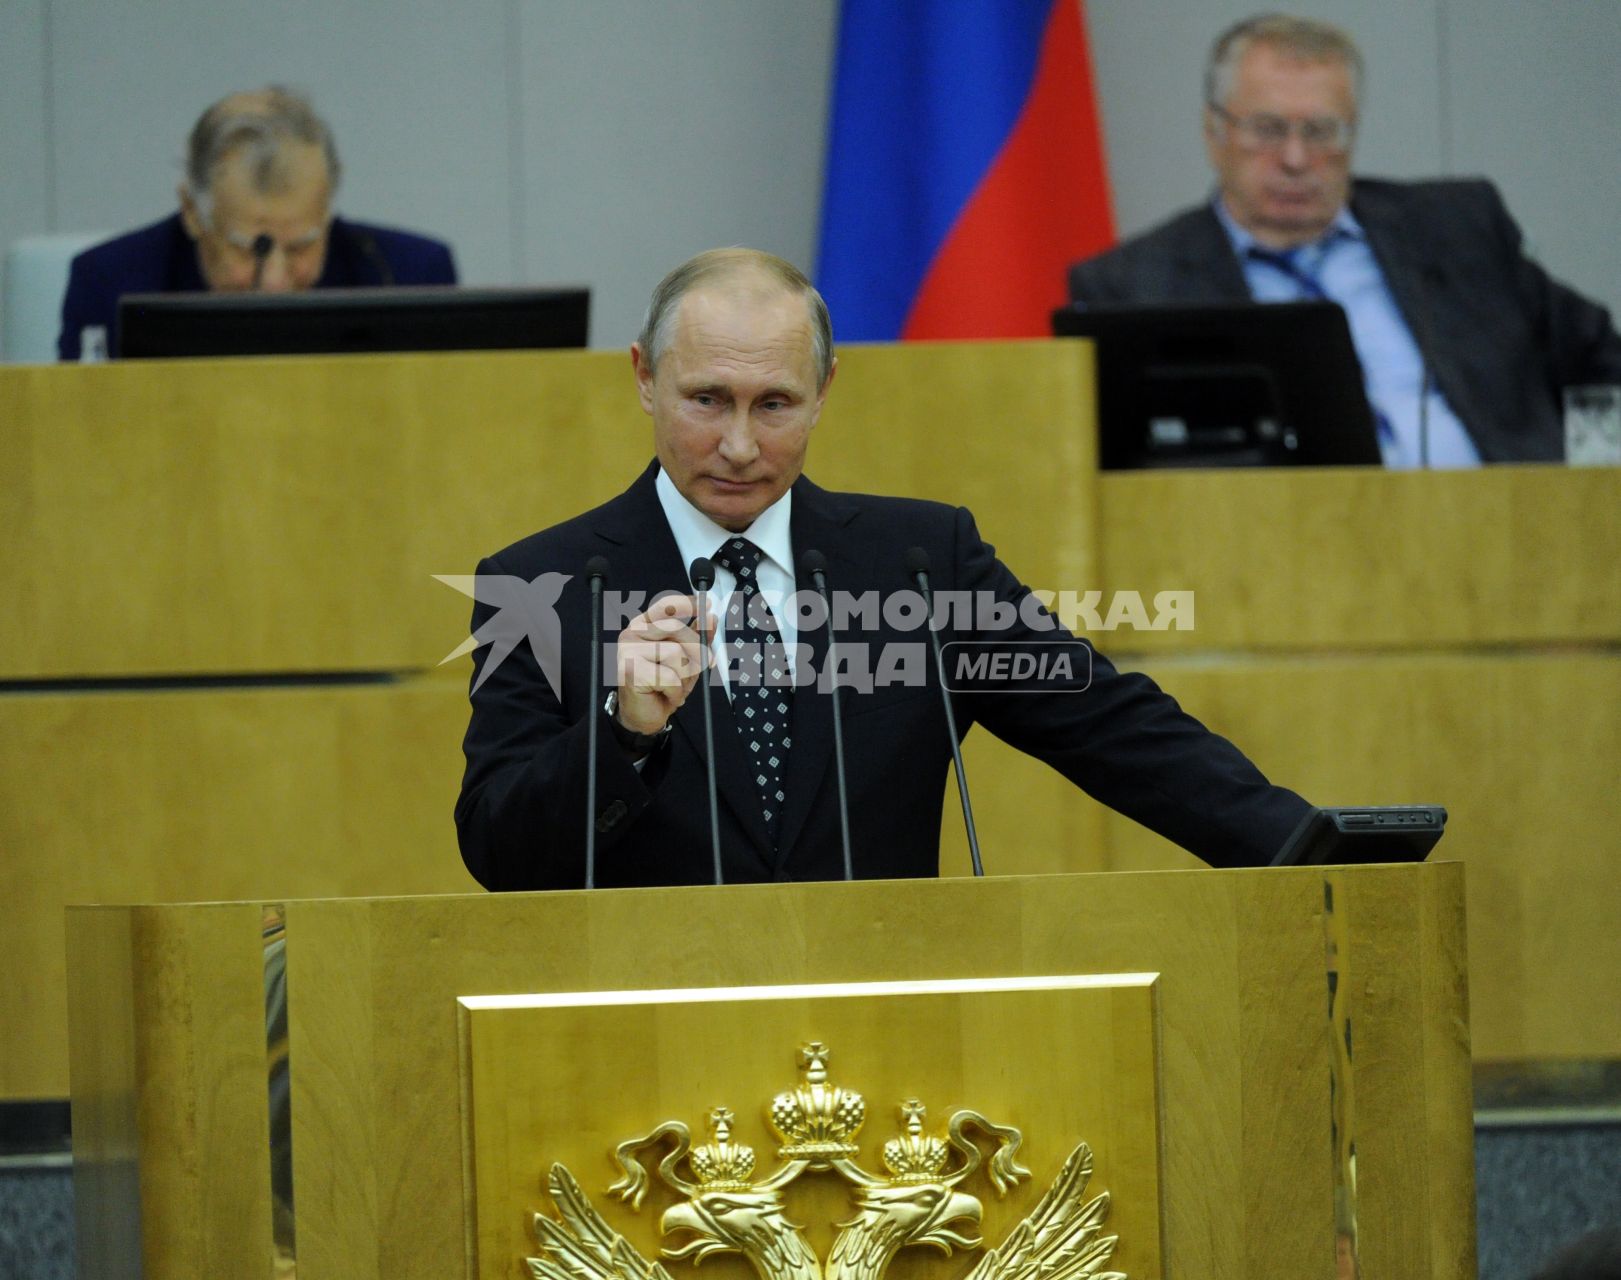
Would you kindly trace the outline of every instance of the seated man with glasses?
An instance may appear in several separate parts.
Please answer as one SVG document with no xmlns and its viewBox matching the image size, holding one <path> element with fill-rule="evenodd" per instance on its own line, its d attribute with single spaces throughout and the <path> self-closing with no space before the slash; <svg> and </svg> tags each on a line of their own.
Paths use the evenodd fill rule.
<svg viewBox="0 0 1621 1280">
<path fill-rule="evenodd" d="M 1621 381 L 1621 342 L 1606 310 L 1554 280 L 1522 253 L 1519 230 L 1490 182 L 1479 180 L 1402 183 L 1350 177 L 1362 75 L 1362 57 L 1348 34 L 1326 23 L 1271 14 L 1241 22 L 1217 38 L 1206 66 L 1204 135 L 1218 187 L 1211 201 L 1070 270 L 1071 298 L 1086 305 L 1330 299 L 1344 307 L 1365 375 L 1387 467 L 1463 467 L 1483 462 L 1557 460 L 1563 458 L 1562 388 Z"/>
<path fill-rule="evenodd" d="M 331 131 L 305 98 L 278 87 L 227 96 L 203 112 L 189 138 L 178 211 L 163 220 L 88 249 L 72 262 L 58 346 L 60 360 L 78 360 L 86 339 L 112 350 L 118 299 L 126 294 L 240 290 L 289 291 L 325 287 L 455 284 L 456 273 L 449 247 L 440 241 L 399 230 L 370 226 L 336 217 L 331 208 L 341 171 Z"/>
</svg>

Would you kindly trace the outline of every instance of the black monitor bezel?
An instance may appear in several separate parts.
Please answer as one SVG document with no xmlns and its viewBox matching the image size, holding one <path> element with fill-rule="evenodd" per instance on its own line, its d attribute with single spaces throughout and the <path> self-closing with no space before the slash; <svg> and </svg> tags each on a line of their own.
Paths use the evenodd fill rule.
<svg viewBox="0 0 1621 1280">
<path fill-rule="evenodd" d="M 400 353 L 409 352 L 582 348 L 589 339 L 590 289 L 580 286 L 514 287 L 407 286 L 401 287 L 327 288 L 285 293 L 215 292 L 126 295 L 119 303 L 115 353 L 123 359 Z"/>
</svg>

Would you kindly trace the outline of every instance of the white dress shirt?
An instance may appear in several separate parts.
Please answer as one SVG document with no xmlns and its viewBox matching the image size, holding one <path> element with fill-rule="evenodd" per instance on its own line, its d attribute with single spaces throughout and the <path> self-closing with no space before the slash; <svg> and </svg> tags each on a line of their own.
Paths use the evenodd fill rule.
<svg viewBox="0 0 1621 1280">
<path fill-rule="evenodd" d="M 685 566 L 701 556 L 714 560 L 717 551 L 732 537 L 745 537 L 764 553 L 756 571 L 758 586 L 777 621 L 790 670 L 794 669 L 797 650 L 797 626 L 790 600 L 796 590 L 790 528 L 792 489 L 765 510 L 746 531 L 735 533 L 720 526 L 686 499 L 661 467 L 656 479 L 656 494 Z M 735 576 L 716 562 L 715 581 L 710 594 L 710 610 L 718 623 L 711 646 L 712 656 L 724 673 L 725 609 L 736 585 Z"/>
</svg>

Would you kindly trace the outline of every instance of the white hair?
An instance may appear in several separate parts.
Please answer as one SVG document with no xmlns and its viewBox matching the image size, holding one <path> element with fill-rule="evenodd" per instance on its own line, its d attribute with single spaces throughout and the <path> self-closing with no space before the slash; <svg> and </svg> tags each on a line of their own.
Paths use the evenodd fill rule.
<svg viewBox="0 0 1621 1280">
<path fill-rule="evenodd" d="M 1204 88 L 1206 105 L 1225 106 L 1233 87 L 1237 64 L 1252 46 L 1262 43 L 1307 61 L 1340 61 L 1351 71 L 1354 95 L 1360 101 L 1364 71 L 1362 56 L 1353 38 L 1341 28 L 1330 23 L 1271 12 L 1247 18 L 1224 31 L 1212 45 L 1205 69 Z"/>
<path fill-rule="evenodd" d="M 204 222 L 212 218 L 212 182 L 222 162 L 241 151 L 247 154 L 250 178 L 259 192 L 275 191 L 281 179 L 280 151 L 287 141 L 321 147 L 325 159 L 330 190 L 335 192 L 342 172 L 331 130 L 304 96 L 274 84 L 254 93 L 230 95 L 209 107 L 196 122 L 189 136 L 184 166 L 186 189 Z"/>
</svg>

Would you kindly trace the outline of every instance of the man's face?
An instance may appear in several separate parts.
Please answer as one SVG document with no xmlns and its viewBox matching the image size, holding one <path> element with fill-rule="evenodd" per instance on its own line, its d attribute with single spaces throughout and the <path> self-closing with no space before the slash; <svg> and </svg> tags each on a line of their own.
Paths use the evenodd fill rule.
<svg viewBox="0 0 1621 1280">
<path fill-rule="evenodd" d="M 650 369 L 638 344 L 631 350 L 642 406 L 653 418 L 656 453 L 662 467 L 686 499 L 724 528 L 741 532 L 788 490 L 802 472 L 810 432 L 817 422 L 830 381 L 818 387 L 810 316 L 805 300 L 762 277 L 751 274 L 692 289 L 679 302 L 669 344 L 659 357 L 656 373 Z"/>
<path fill-rule="evenodd" d="M 1226 207 L 1235 220 L 1269 248 L 1288 248 L 1320 237 L 1347 199 L 1350 182 L 1350 149 L 1310 145 L 1300 134 L 1303 123 L 1337 121 L 1355 124 L 1356 105 L 1350 69 L 1341 61 L 1304 61 L 1262 42 L 1250 46 L 1239 60 L 1224 117 L 1207 107 L 1205 115 L 1205 139 L 1210 162 L 1217 174 Z M 1253 121 L 1263 117 L 1290 122 L 1286 140 L 1274 145 L 1259 145 L 1253 132 L 1232 121 Z"/>
<path fill-rule="evenodd" d="M 311 288 L 323 272 L 330 222 L 330 183 L 323 150 L 311 144 L 287 143 L 278 152 L 275 180 L 269 192 L 257 190 L 244 152 L 227 155 L 212 177 L 212 216 L 205 220 L 184 187 L 181 191 L 182 217 L 188 233 L 196 242 L 200 269 L 209 290 L 241 291 L 253 288 L 255 270 L 254 241 L 261 234 L 269 236 L 273 246 L 265 259 L 258 287 L 269 293 Z"/>
</svg>

